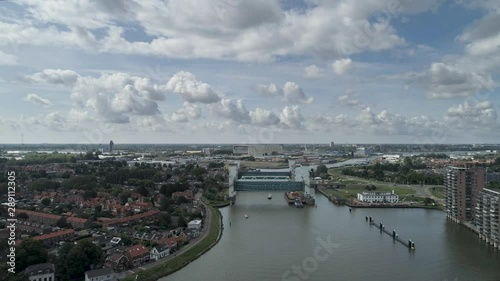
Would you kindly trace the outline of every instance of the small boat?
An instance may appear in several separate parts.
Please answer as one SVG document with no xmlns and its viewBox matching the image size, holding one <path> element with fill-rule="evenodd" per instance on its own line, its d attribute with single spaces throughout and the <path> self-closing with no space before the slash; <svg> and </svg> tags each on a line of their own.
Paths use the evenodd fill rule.
<svg viewBox="0 0 500 281">
<path fill-rule="evenodd" d="M 272 195 L 270 194 L 268 194 L 268 199 L 271 200 L 272 199 Z"/>
<path fill-rule="evenodd" d="M 248 215 L 246 214 L 245 213 L 245 218 L 248 219 Z"/>
</svg>

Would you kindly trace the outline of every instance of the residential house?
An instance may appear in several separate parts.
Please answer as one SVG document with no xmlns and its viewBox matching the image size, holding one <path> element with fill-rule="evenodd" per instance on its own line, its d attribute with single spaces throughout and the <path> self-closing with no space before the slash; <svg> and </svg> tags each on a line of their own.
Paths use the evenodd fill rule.
<svg viewBox="0 0 500 281">
<path fill-rule="evenodd" d="M 121 225 L 130 223 L 153 217 L 159 214 L 161 212 L 160 211 L 156 209 L 157 210 L 152 210 L 147 212 L 134 215 L 120 218 L 113 219 L 108 221 L 104 221 L 102 222 L 102 226 L 103 228 L 108 229 L 109 227 Z"/>
<path fill-rule="evenodd" d="M 169 255 L 170 254 L 170 250 L 168 246 L 166 245 L 160 245 L 153 248 L 150 253 L 150 259 L 153 260 L 158 260 Z"/>
<path fill-rule="evenodd" d="M 55 281 L 55 269 L 54 264 L 48 263 L 42 263 L 40 264 L 32 265 L 25 269 L 25 272 L 28 277 L 30 281 L 41 281 L 39 280 L 48 281 Z"/>
<path fill-rule="evenodd" d="M 188 223 L 188 228 L 191 229 L 200 230 L 202 225 L 202 220 L 193 220 Z"/>
<path fill-rule="evenodd" d="M 187 200 L 192 201 L 194 198 L 193 191 L 191 190 L 187 190 L 183 192 L 176 192 L 172 193 L 172 199 L 175 200 L 180 197 L 185 197 Z"/>
<path fill-rule="evenodd" d="M 126 254 L 125 254 L 121 252 L 117 251 L 115 252 L 109 256 L 108 256 L 106 264 L 107 265 L 113 269 L 113 271 L 117 272 L 121 272 L 128 269 L 129 267 L 129 259 Z"/>
<path fill-rule="evenodd" d="M 117 279 L 115 276 L 112 268 L 100 268 L 102 269 L 98 269 L 87 271 L 85 273 L 85 281 L 116 281 Z"/>
<path fill-rule="evenodd" d="M 38 236 L 36 236 L 32 239 L 36 240 L 41 241 L 46 244 L 49 245 L 57 243 L 61 241 L 65 241 L 70 240 L 75 237 L 75 233 L 73 229 L 68 229 L 60 231 L 51 233 Z"/>
<path fill-rule="evenodd" d="M 171 253 L 176 251 L 178 248 L 178 243 L 176 238 L 174 237 L 163 237 L 159 242 L 160 245 L 165 245 L 169 248 Z"/>
<path fill-rule="evenodd" d="M 128 248 L 126 254 L 129 260 L 129 266 L 132 267 L 136 267 L 145 263 L 149 261 L 150 257 L 149 250 L 145 247 L 142 245 L 138 244 L 132 246 Z"/>
</svg>

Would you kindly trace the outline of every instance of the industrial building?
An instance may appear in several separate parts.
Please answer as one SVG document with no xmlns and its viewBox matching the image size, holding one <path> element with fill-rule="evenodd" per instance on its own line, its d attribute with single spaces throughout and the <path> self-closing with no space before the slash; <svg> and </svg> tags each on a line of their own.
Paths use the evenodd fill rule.
<svg viewBox="0 0 500 281">
<path fill-rule="evenodd" d="M 233 154 L 236 155 L 247 155 L 255 157 L 259 157 L 283 154 L 284 150 L 284 148 L 282 144 L 253 144 L 249 145 L 237 145 L 233 146 Z"/>
</svg>

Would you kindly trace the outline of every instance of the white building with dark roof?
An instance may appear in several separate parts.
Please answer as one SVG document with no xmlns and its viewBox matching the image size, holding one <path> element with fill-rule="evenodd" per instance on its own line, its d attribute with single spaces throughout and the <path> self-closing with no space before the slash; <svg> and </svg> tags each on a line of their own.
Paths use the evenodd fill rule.
<svg viewBox="0 0 500 281">
<path fill-rule="evenodd" d="M 115 276 L 112 268 L 102 268 L 98 269 L 92 270 L 85 272 L 85 281 L 116 281 L 117 279 Z"/>
<path fill-rule="evenodd" d="M 361 202 L 370 203 L 397 203 L 399 200 L 399 196 L 392 191 L 393 192 L 366 192 L 358 193 L 357 196 L 357 200 Z"/>
<path fill-rule="evenodd" d="M 55 269 L 54 264 L 48 263 L 42 263 L 40 264 L 32 265 L 27 268 L 26 268 L 25 272 L 28 277 L 30 281 L 55 281 L 55 275 L 54 277 Z"/>
</svg>

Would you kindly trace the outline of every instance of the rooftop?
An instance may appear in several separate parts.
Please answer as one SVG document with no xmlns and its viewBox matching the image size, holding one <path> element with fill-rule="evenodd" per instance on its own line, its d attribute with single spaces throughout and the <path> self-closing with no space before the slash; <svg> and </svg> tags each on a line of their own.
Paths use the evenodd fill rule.
<svg viewBox="0 0 500 281">
<path fill-rule="evenodd" d="M 72 229 L 68 229 L 66 230 L 60 231 L 42 235 L 34 237 L 33 239 L 36 240 L 43 240 L 50 239 L 56 237 L 70 234 L 74 233 L 74 230 Z"/>
<path fill-rule="evenodd" d="M 111 268 L 99 268 L 101 269 L 90 270 L 85 272 L 86 277 L 89 278 L 94 278 L 96 277 L 109 275 L 113 274 L 113 269 Z"/>
<path fill-rule="evenodd" d="M 40 263 L 42 264 L 38 264 L 32 265 L 27 268 L 26 269 L 26 273 L 29 275 L 33 275 L 45 273 L 53 273 L 54 271 L 54 264 L 48 263 Z"/>
</svg>

